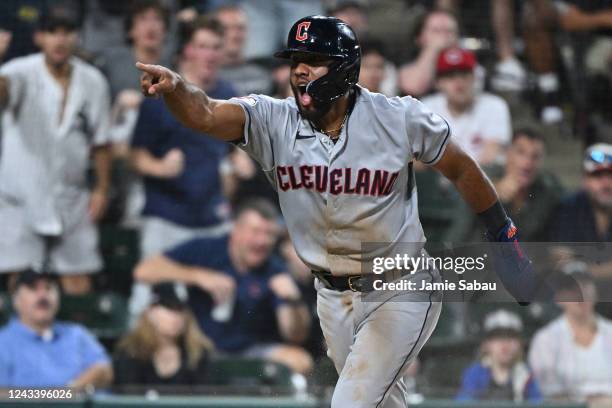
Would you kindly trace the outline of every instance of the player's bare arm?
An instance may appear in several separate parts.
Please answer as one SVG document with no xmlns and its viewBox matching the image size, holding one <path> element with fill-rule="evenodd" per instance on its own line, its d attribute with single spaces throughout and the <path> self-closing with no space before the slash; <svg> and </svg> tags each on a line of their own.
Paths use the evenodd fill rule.
<svg viewBox="0 0 612 408">
<path fill-rule="evenodd" d="M 434 167 L 453 183 L 466 201 L 479 216 L 486 228 L 486 235 L 489 241 L 514 244 L 506 248 L 505 258 L 499 257 L 496 264 L 497 272 L 508 292 L 512 294 L 520 304 L 525 305 L 532 301 L 538 292 L 544 298 L 551 297 L 551 291 L 545 283 L 539 280 L 529 259 L 520 247 L 518 235 L 518 230 L 506 213 L 491 182 L 474 160 L 457 145 L 451 141 L 441 159 Z"/>
<path fill-rule="evenodd" d="M 165 67 L 158 65 L 143 64 L 139 62 L 135 66 L 143 72 L 141 79 L 141 88 L 144 95 L 148 97 L 163 96 L 165 102 L 171 112 L 184 126 L 209 135 L 224 141 L 234 141 L 242 137 L 246 118 L 243 109 L 237 104 L 222 100 L 212 99 L 202 90 L 195 86 L 186 82 L 179 74 Z"/>
<path fill-rule="evenodd" d="M 451 141 L 448 145 L 444 153 L 439 162 L 433 166 L 454 184 L 465 200 L 476 213 L 481 213 L 494 205 L 498 198 L 493 185 L 474 159 L 462 150 L 455 142 Z"/>
</svg>

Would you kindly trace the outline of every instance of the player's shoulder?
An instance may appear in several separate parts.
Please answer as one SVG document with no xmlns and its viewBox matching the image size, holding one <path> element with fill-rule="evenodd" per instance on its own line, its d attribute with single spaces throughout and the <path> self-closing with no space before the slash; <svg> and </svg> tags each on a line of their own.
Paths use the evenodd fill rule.
<svg viewBox="0 0 612 408">
<path fill-rule="evenodd" d="M 229 101 L 238 103 L 250 109 L 265 110 L 276 113 L 279 113 L 284 111 L 289 112 L 297 112 L 298 108 L 293 97 L 290 97 L 283 99 L 276 98 L 268 95 L 260 94 L 248 94 L 250 95 L 233 97 Z"/>
<path fill-rule="evenodd" d="M 396 96 L 390 97 L 380 93 L 370 91 L 360 86 L 358 89 L 359 94 L 358 101 L 364 104 L 370 105 L 369 108 L 379 112 L 395 113 L 405 115 L 407 111 L 412 109 L 419 103 L 416 99 L 409 96 L 400 97 Z"/>
</svg>

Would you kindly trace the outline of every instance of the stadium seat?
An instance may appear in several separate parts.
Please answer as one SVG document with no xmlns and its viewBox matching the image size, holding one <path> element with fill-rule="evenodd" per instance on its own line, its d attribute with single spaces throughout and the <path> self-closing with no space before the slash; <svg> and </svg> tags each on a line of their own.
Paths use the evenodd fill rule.
<svg viewBox="0 0 612 408">
<path fill-rule="evenodd" d="M 139 239 L 137 230 L 124 228 L 113 225 L 102 225 L 100 228 L 100 248 L 104 263 L 104 272 L 99 276 L 103 279 L 102 286 L 113 290 L 125 296 L 129 296 L 131 291 L 132 281 L 132 272 L 140 257 L 139 250 Z"/>
<path fill-rule="evenodd" d="M 453 398 L 459 388 L 463 371 L 471 364 L 474 358 L 474 354 L 466 353 L 451 353 L 453 354 L 440 355 L 423 360 L 420 372 L 417 378 L 419 390 L 426 395 L 435 395 L 439 398 Z"/>
<path fill-rule="evenodd" d="M 250 359 L 227 357 L 213 360 L 209 368 L 210 378 L 211 384 L 222 386 L 271 386 L 292 388 L 292 384 L 291 380 L 292 374 L 291 370 L 282 364 L 255 359 Z"/>
<path fill-rule="evenodd" d="M 127 326 L 127 302 L 123 297 L 115 293 L 109 292 L 104 293 L 95 293 L 84 295 L 64 295 L 61 300 L 61 306 L 58 315 L 58 319 L 65 320 L 82 324 L 89 328 L 93 334 L 102 339 L 115 339 L 123 334 Z"/>
</svg>

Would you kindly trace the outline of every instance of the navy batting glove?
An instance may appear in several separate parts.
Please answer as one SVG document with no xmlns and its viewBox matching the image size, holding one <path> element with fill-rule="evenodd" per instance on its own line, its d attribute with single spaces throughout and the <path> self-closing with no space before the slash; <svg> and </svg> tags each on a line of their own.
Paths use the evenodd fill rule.
<svg viewBox="0 0 612 408">
<path fill-rule="evenodd" d="M 532 263 L 520 245 L 518 230 L 512 221 L 508 218 L 504 226 L 494 235 L 487 231 L 487 239 L 492 242 L 501 243 L 501 245 L 494 245 L 494 263 L 495 269 L 502 283 L 506 289 L 517 301 L 521 305 L 526 306 L 534 299 L 537 291 L 547 298 L 552 297 L 552 292 L 549 287 L 541 282 L 536 273 Z"/>
</svg>

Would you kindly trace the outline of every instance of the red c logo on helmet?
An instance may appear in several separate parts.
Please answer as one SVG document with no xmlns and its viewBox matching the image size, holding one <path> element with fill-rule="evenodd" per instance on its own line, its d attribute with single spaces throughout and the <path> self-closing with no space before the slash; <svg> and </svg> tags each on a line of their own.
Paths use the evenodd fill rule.
<svg viewBox="0 0 612 408">
<path fill-rule="evenodd" d="M 295 39 L 299 41 L 303 41 L 307 39 L 308 35 L 307 31 L 311 23 L 310 21 L 305 21 L 303 22 L 302 22 L 297 26 Z"/>
</svg>

